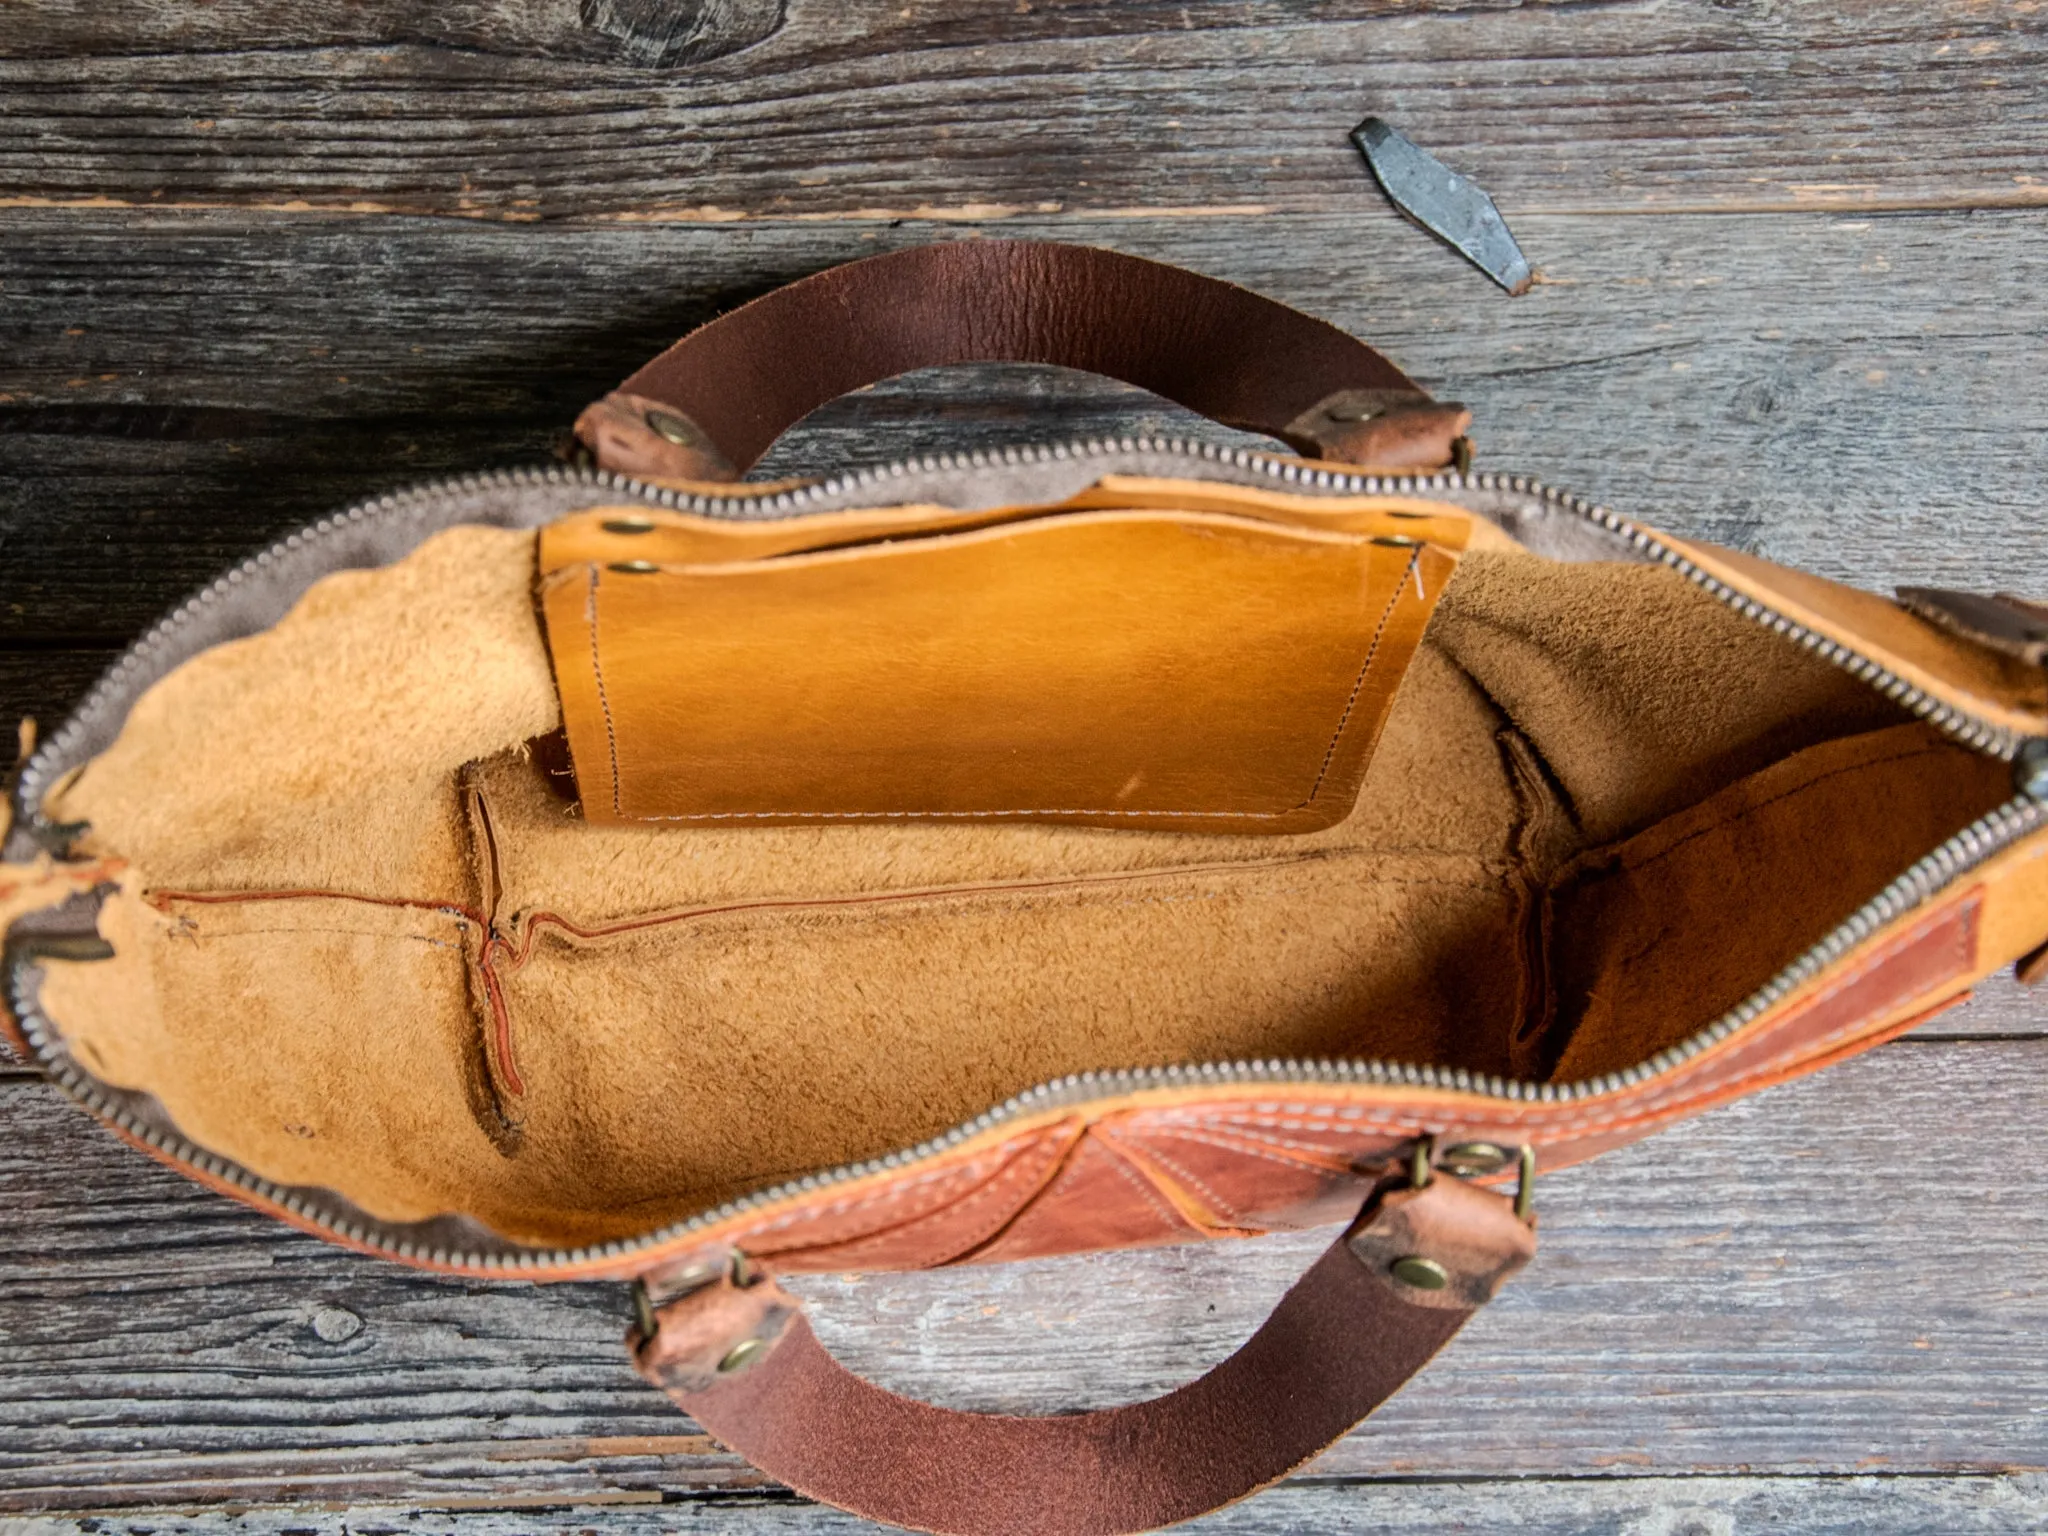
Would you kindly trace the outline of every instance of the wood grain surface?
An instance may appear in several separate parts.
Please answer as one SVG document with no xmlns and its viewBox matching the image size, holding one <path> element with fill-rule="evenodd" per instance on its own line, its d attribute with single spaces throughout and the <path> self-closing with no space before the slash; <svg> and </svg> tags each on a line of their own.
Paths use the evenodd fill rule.
<svg viewBox="0 0 2048 1536">
<path fill-rule="evenodd" d="M 123 643 L 220 568 L 339 506 L 421 478 L 545 458 L 578 408 L 686 328 L 781 282 L 850 257 L 935 238 L 1062 237 L 1183 262 L 1329 316 L 1476 412 L 1481 467 L 1532 473 L 1651 522 L 1883 590 L 1902 581 L 2047 594 L 2048 12 L 2032 0 L 1300 0 L 309 0 L 305 3 L 17 0 L 0 15 L 0 714 L 58 718 Z M 1296 1481 L 1201 1523 L 1206 1531 L 1609 1531 L 1639 1536 L 2048 1529 L 2046 1172 L 2029 1139 L 2048 1108 L 2048 1004 L 2003 977 L 1908 1040 L 1540 1183 L 1544 1255 L 1426 1376 Z M 640 1384 L 623 1363 L 621 1290 L 452 1284 L 337 1252 L 204 1192 L 121 1147 L 29 1073 L 0 1071 L 0 1536 L 866 1530 L 766 1484 Z M 857 1369 L 946 1403 L 1048 1412 L 1158 1392 L 1228 1352 L 1321 1244 L 1293 1238 L 938 1275 L 806 1280 L 823 1332 Z M 950 447 L 1212 428 L 1153 398 L 1077 376 L 999 367 L 911 377 L 829 406 L 782 443 L 763 473 L 803 473 Z M 1540 275 L 1511 301 L 1380 200 L 1344 135 L 1367 112 L 1383 114 L 1496 195 Z"/>
<path fill-rule="evenodd" d="M 1531 1478 L 1368 1482 L 1305 1480 L 1275 1489 L 1238 1508 L 1175 1528 L 1200 1536 L 1227 1531 L 1263 1536 L 1309 1532 L 1384 1533 L 1514 1531 L 1520 1536 L 1583 1536 L 1590 1531 L 1635 1536 L 1733 1536 L 1734 1532 L 1791 1531 L 1804 1536 L 1867 1536 L 1874 1531 L 1938 1532 L 1945 1536 L 2036 1531 L 2048 1524 L 2048 1480 L 2036 1475 L 1980 1477 L 1858 1475 L 1838 1478 L 1726 1477 Z M 724 1536 L 740 1531 L 766 1536 L 873 1533 L 876 1526 L 766 1490 L 668 1496 L 650 1489 L 578 1508 L 384 1506 L 190 1510 L 55 1515 L 0 1521 L 4 1536 L 307 1536 L 327 1530 L 354 1536 Z"/>
<path fill-rule="evenodd" d="M 1648 1474 L 1978 1476 L 2048 1469 L 2038 1393 L 2048 1367 L 2048 1302 L 2035 1251 L 2013 1240 L 2048 1199 L 2048 1163 L 2008 1155 L 2016 1109 L 2040 1110 L 2048 1041 L 1897 1045 L 1540 1182 L 1544 1254 L 1414 1385 L 1311 1469 L 1317 1479 L 1584 1477 Z M 136 1157 L 37 1081 L 0 1083 L 0 1201 L 20 1219 L 0 1266 L 0 1509 L 34 1509 L 218 1502 L 581 1502 L 758 1482 L 631 1373 L 619 1343 L 628 1315 L 622 1286 L 458 1284 L 351 1257 L 225 1202 Z M 964 1407 L 1041 1413 L 1158 1393 L 1228 1353 L 1328 1239 L 1314 1235 L 909 1276 L 810 1276 L 799 1282 L 829 1346 L 884 1385 Z"/>
<path fill-rule="evenodd" d="M 2033 6 L 1965 0 L 1703 0 L 1667 5 L 1618 0 L 1309 0 L 1277 7 L 1246 0 L 792 1 L 779 21 L 763 0 L 727 4 L 718 50 L 751 34 L 763 40 L 697 63 L 647 68 L 709 3 L 657 8 L 650 0 L 391 0 L 190 6 L 17 0 L 0 53 L 0 174 L 15 205 L 264 207 L 416 212 L 529 221 L 574 217 L 719 223 L 759 217 L 876 220 L 932 210 L 954 218 L 1110 210 L 1148 215 L 1338 211 L 1366 201 L 1347 131 L 1368 111 L 1390 118 L 1454 163 L 1481 175 L 1508 212 L 2040 206 L 2048 197 L 2048 117 L 2038 86 L 2047 47 Z"/>
<path fill-rule="evenodd" d="M 1304 216 L 1261 227 L 1040 219 L 1001 232 L 1107 243 L 1253 285 L 1369 337 L 1430 387 L 1474 407 L 1480 466 L 1533 474 L 1675 531 L 1743 547 L 1882 590 L 1899 582 L 2048 591 L 2048 545 L 2026 535 L 2040 523 L 2042 337 L 2048 334 L 2048 250 L 2041 214 L 1523 220 L 1522 236 L 1551 280 L 1515 301 L 1406 224 Z M 799 223 L 765 228 L 523 231 L 388 219 L 150 217 L 141 247 L 126 215 L 14 214 L 0 243 L 0 433 L 9 471 L 0 488 L 0 556 L 10 563 L 0 642 L 120 642 L 240 556 L 348 502 L 421 478 L 543 458 L 578 409 L 693 324 L 788 279 L 856 255 L 960 232 L 926 224 L 860 234 Z M 763 474 L 812 472 L 942 447 L 1126 431 L 1203 432 L 1199 419 L 1148 396 L 1006 368 L 918 378 L 840 401 L 771 456 Z"/>
</svg>

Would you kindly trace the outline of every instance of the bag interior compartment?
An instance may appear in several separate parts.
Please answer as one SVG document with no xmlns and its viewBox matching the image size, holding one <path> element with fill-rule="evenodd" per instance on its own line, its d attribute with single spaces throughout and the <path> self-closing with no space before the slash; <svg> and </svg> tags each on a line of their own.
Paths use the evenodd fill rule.
<svg viewBox="0 0 2048 1536">
<path fill-rule="evenodd" d="M 532 604 L 533 535 L 465 526 L 436 536 L 395 566 L 327 577 L 273 630 L 202 653 L 145 694 L 113 746 L 49 797 L 52 818 L 91 823 L 81 848 L 130 861 L 100 920 L 113 960 L 46 965 L 43 1006 L 82 1063 L 111 1084 L 149 1091 L 192 1139 L 280 1183 L 330 1187 L 387 1221 L 463 1212 L 514 1238 L 554 1244 L 633 1235 L 766 1183 L 913 1144 L 1039 1082 L 1082 1070 L 1283 1057 L 1373 1058 L 1569 1080 L 1628 1065 L 1683 1039 L 1764 982 L 1940 840 L 2010 796 L 2006 766 L 1951 743 L 1875 692 L 1658 566 L 1557 562 L 1505 549 L 1465 554 L 1408 669 L 1352 814 L 1320 831 L 1261 837 L 991 824 L 686 828 L 584 822 L 546 745 L 561 720 Z"/>
</svg>

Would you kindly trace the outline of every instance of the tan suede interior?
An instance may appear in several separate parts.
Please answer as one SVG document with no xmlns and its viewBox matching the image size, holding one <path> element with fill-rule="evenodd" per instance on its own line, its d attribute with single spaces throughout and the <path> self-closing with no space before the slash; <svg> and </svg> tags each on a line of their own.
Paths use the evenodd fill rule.
<svg viewBox="0 0 2048 1536">
<path fill-rule="evenodd" d="M 857 825 L 708 829 L 585 823 L 544 745 L 560 716 L 533 603 L 534 535 L 465 526 L 436 536 L 397 566 L 327 577 L 274 630 L 199 655 L 146 694 L 115 744 L 49 800 L 49 815 L 92 824 L 86 847 L 130 862 L 100 921 L 114 960 L 49 964 L 43 1002 L 82 1062 L 111 1083 L 152 1092 L 188 1136 L 273 1180 L 332 1188 L 389 1221 L 459 1212 L 536 1243 L 631 1235 L 779 1178 L 911 1145 L 1041 1081 L 1081 1070 L 1298 1055 L 1421 1061 L 1526 1077 L 1581 1077 L 1635 1062 L 1683 1038 L 1755 988 L 1937 842 L 2009 795 L 2007 769 L 1948 742 L 1866 687 L 1653 565 L 1561 564 L 1502 548 L 1466 553 L 1402 682 L 1353 813 L 1320 832 L 1248 837 L 1034 825 Z"/>
</svg>

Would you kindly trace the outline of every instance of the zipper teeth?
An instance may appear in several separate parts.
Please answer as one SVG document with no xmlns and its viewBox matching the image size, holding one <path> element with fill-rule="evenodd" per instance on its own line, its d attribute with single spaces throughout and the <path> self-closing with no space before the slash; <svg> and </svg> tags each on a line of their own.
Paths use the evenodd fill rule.
<svg viewBox="0 0 2048 1536">
<path fill-rule="evenodd" d="M 1457 1091 L 1519 1103 L 1566 1104 L 1620 1091 L 1679 1066 L 1743 1028 L 1875 932 L 2017 840 L 2048 825 L 2048 805 L 2022 795 L 1980 818 L 1926 855 L 1745 1001 L 1687 1039 L 1627 1068 L 1572 1083 L 1533 1083 L 1455 1069 L 1372 1060 L 1280 1059 L 1079 1073 L 1036 1086 L 919 1145 L 774 1185 L 636 1238 L 566 1249 L 484 1253 L 390 1237 L 384 1229 L 335 1216 L 314 1198 L 266 1179 L 136 1117 L 60 1050 L 19 965 L 11 978 L 14 1009 L 34 1052 L 60 1087 L 133 1138 L 356 1244 L 399 1258 L 477 1272 L 514 1273 L 619 1260 L 777 1201 L 924 1161 L 1020 1116 L 1152 1089 L 1232 1084 L 1352 1084 Z M 1471 489 L 1527 495 L 1593 523 L 1676 571 L 1729 607 L 1842 668 L 1955 740 L 1986 755 L 2010 761 L 2022 743 L 2019 734 L 1948 705 L 1872 660 L 1738 592 L 1650 534 L 1606 508 L 1519 476 L 1442 474 L 1398 477 L 1356 475 L 1278 459 L 1248 450 L 1176 439 L 1127 438 L 925 456 L 857 470 L 759 497 L 708 496 L 652 485 L 616 473 L 556 466 L 476 473 L 370 499 L 301 530 L 230 571 L 151 628 L 98 683 L 66 724 L 26 765 L 17 794 L 24 816 L 38 826 L 47 768 L 76 738 L 84 718 L 200 612 L 280 558 L 374 518 L 400 516 L 437 499 L 522 486 L 582 484 L 678 511 L 771 518 L 907 476 L 1147 453 L 1185 455 L 1256 472 L 1284 485 L 1365 494 L 1411 494 Z"/>
<path fill-rule="evenodd" d="M 489 490 L 579 484 L 620 493 L 673 510 L 729 516 L 736 511 L 757 518 L 787 515 L 824 501 L 910 476 L 1145 453 L 1191 456 L 1260 473 L 1282 484 L 1360 494 L 1401 494 L 1469 488 L 1527 495 L 1586 519 L 1677 571 L 1727 605 L 1846 670 L 1966 746 L 2009 761 L 2019 748 L 2019 734 L 1956 710 L 1871 660 L 1735 591 L 1647 532 L 1606 508 L 1521 476 L 1442 474 L 1406 477 L 1365 476 L 1324 469 L 1242 449 L 1177 439 L 1127 438 L 925 456 L 857 470 L 761 496 L 711 496 L 678 491 L 607 471 L 552 466 L 479 472 L 374 497 L 298 531 L 227 572 L 150 628 L 95 685 L 67 722 L 27 763 L 16 795 L 26 821 L 39 826 L 47 763 L 77 739 L 81 720 L 148 661 L 178 629 L 254 575 L 301 548 L 378 518 L 397 516 L 432 501 Z"/>
</svg>

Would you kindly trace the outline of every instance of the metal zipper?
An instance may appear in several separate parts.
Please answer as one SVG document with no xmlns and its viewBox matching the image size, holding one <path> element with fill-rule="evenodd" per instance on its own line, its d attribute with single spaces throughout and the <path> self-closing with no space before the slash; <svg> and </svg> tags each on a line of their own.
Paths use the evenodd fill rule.
<svg viewBox="0 0 2048 1536">
<path fill-rule="evenodd" d="M 1448 1090 L 1515 1103 L 1567 1104 L 1619 1091 L 1673 1069 L 1728 1038 L 1885 925 L 1922 904 L 1995 854 L 2048 825 L 2048 804 L 2022 793 L 1940 844 L 1746 1000 L 1689 1038 L 1631 1067 L 1573 1083 L 1531 1083 L 1436 1066 L 1356 1060 L 1266 1060 L 1080 1073 L 1036 1086 L 923 1143 L 875 1158 L 822 1170 L 746 1195 L 642 1236 L 580 1247 L 492 1254 L 423 1242 L 374 1224 L 334 1218 L 300 1191 L 278 1185 L 136 1117 L 62 1053 L 26 982 L 26 966 L 12 968 L 13 1007 L 36 1056 L 59 1086 L 89 1109 L 157 1150 L 343 1239 L 397 1258 L 483 1274 L 516 1274 L 613 1262 L 669 1243 L 774 1202 L 921 1162 L 1018 1118 L 1149 1090 L 1226 1085 L 1348 1084 Z M 37 819 L 50 770 L 85 717 L 134 669 L 145 666 L 223 595 L 280 556 L 377 518 L 397 517 L 425 502 L 482 489 L 580 485 L 673 510 L 753 518 L 784 516 L 919 473 L 949 472 L 1148 453 L 1196 458 L 1259 474 L 1280 486 L 1355 494 L 1426 495 L 1473 490 L 1522 494 L 1600 526 L 1651 559 L 1670 567 L 1729 607 L 1844 669 L 1965 746 L 2000 760 L 2013 760 L 2027 738 L 1940 701 L 1868 657 L 1819 634 L 1726 585 L 1647 532 L 1607 509 L 1524 477 L 1449 472 L 1405 477 L 1358 475 L 1205 442 L 1128 438 L 926 456 L 863 469 L 756 497 L 708 496 L 657 486 L 612 473 L 564 466 L 497 471 L 424 484 L 367 501 L 301 531 L 235 568 L 157 624 L 129 649 L 23 770 L 16 796 L 24 820 Z"/>
</svg>

